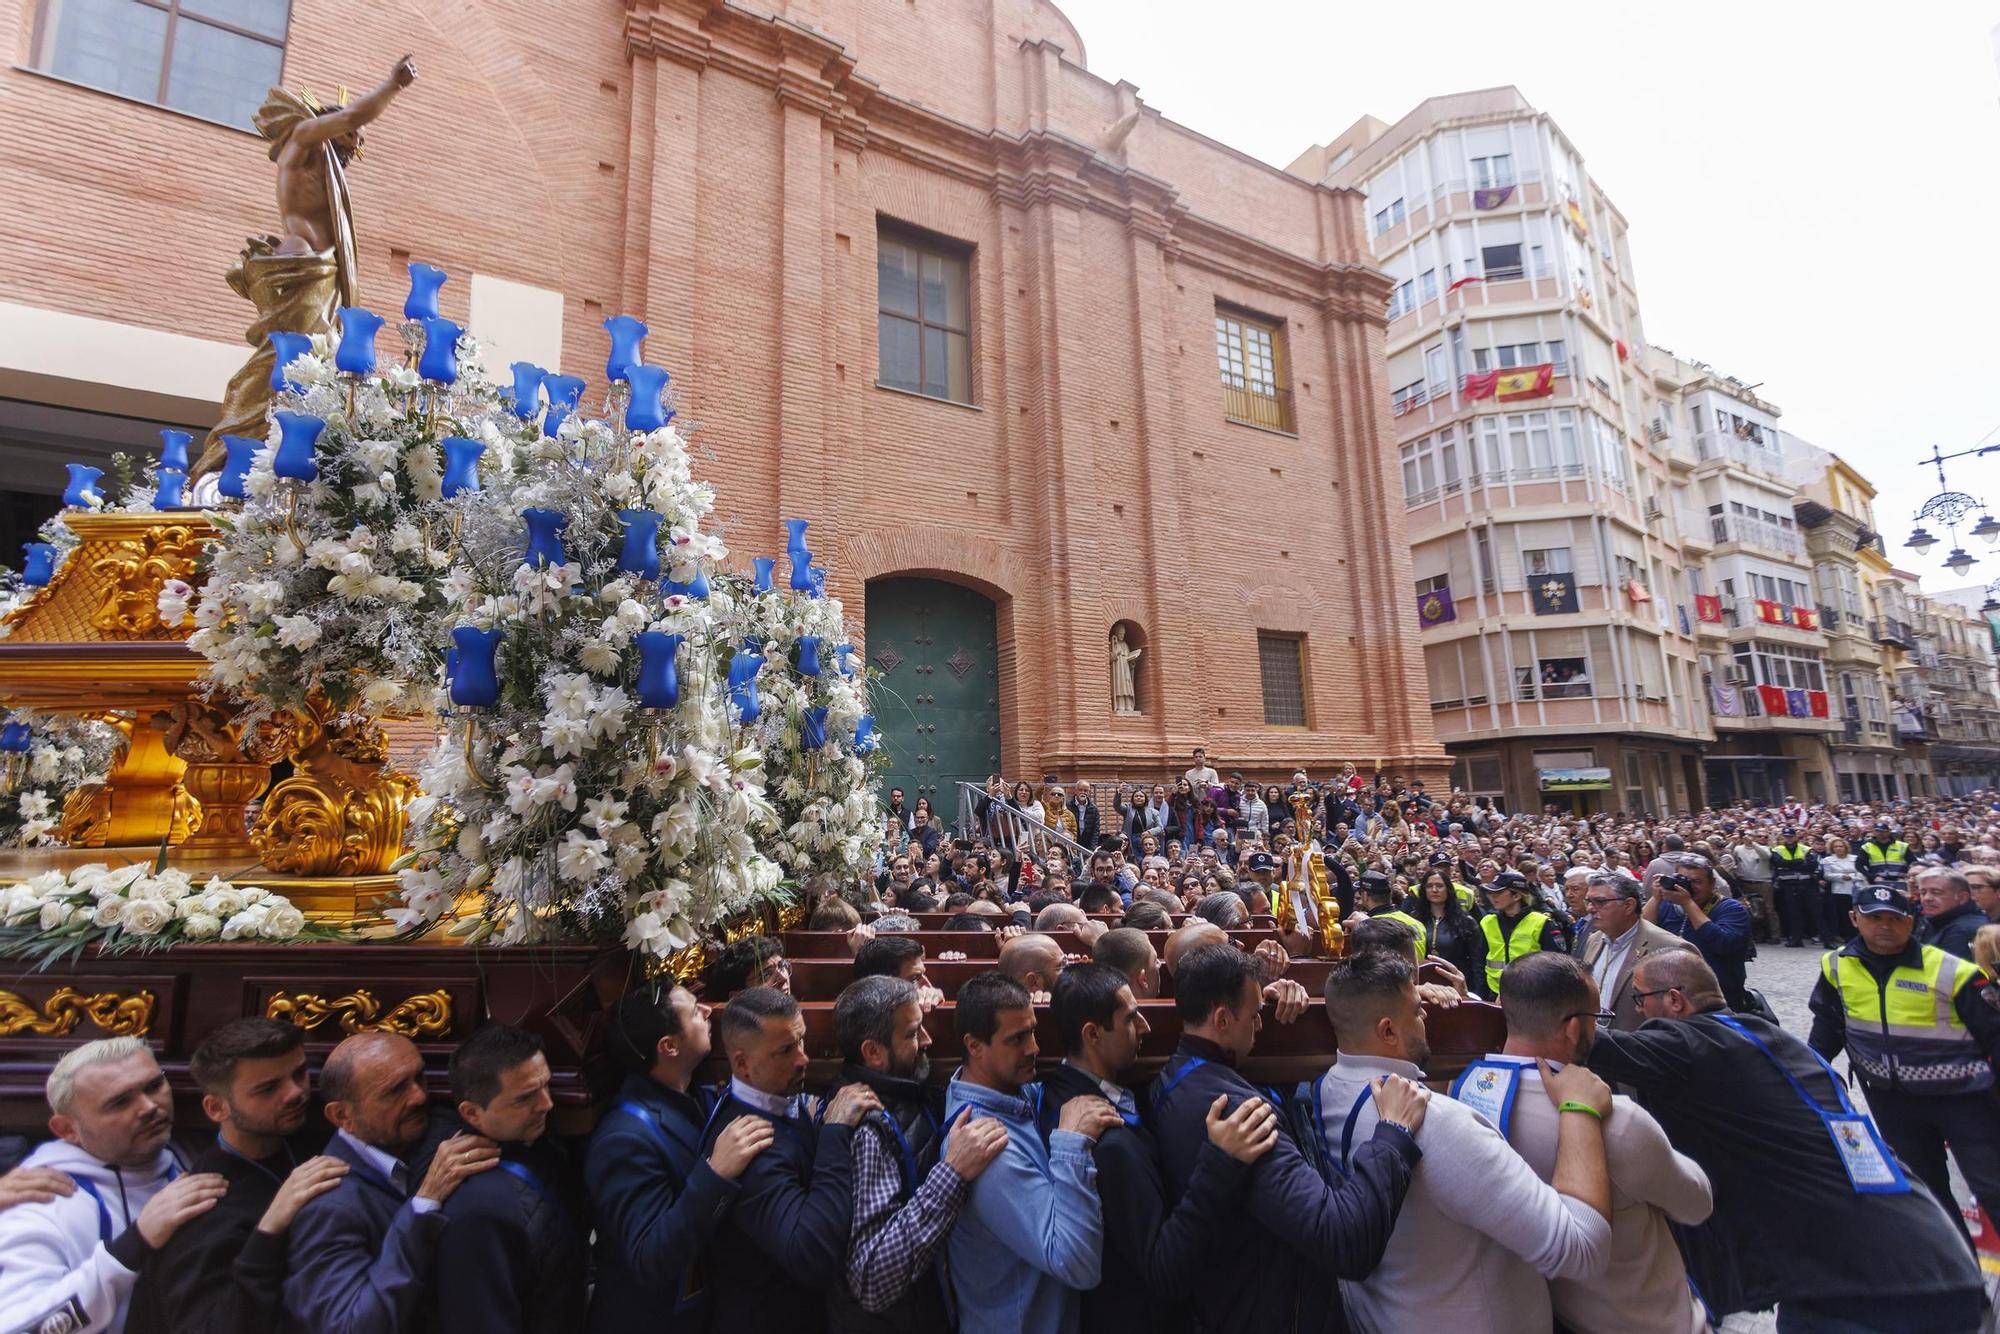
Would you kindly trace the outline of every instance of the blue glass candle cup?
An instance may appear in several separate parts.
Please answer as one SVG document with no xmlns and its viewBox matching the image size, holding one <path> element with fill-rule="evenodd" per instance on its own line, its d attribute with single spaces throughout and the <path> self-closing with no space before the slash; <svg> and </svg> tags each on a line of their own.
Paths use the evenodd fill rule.
<svg viewBox="0 0 2000 1334">
<path fill-rule="evenodd" d="M 286 373 L 288 367 L 296 358 L 311 352 L 312 342 L 310 336 L 301 333 L 274 331 L 266 335 L 275 355 L 270 383 L 273 391 L 302 390 L 304 386 L 288 377 Z"/>
<path fill-rule="evenodd" d="M 801 547 L 789 550 L 788 555 L 791 562 L 790 586 L 793 591 L 809 593 L 813 590 L 810 564 L 811 554 Z"/>
<path fill-rule="evenodd" d="M 74 463 L 66 465 L 68 481 L 61 500 L 66 507 L 89 507 L 103 502 L 102 493 L 97 484 L 103 473 L 102 469 Z"/>
<path fill-rule="evenodd" d="M 641 658 L 635 689 L 642 706 L 649 709 L 671 709 L 677 705 L 679 690 L 677 659 L 684 635 L 649 630 L 641 632 L 634 638 Z"/>
<path fill-rule="evenodd" d="M 767 594 L 773 591 L 772 579 L 776 561 L 770 557 L 753 557 L 754 578 L 753 593 L 757 595 Z"/>
<path fill-rule="evenodd" d="M 756 675 L 764 665 L 765 659 L 761 653 L 745 650 L 732 655 L 728 676 L 728 698 L 734 721 L 740 726 L 747 726 L 755 722 L 762 713 L 755 684 Z"/>
<path fill-rule="evenodd" d="M 450 698 L 454 705 L 470 708 L 489 708 L 497 702 L 499 691 L 495 661 L 498 648 L 505 635 L 502 629 L 486 630 L 470 626 L 459 626 L 450 633 L 457 656 L 451 661 Z"/>
<path fill-rule="evenodd" d="M 545 368 L 525 361 L 512 362 L 509 368 L 513 379 L 510 406 L 515 415 L 523 421 L 532 419 L 541 408 L 541 388 L 549 373 Z"/>
<path fill-rule="evenodd" d="M 855 673 L 852 658 L 854 651 L 852 643 L 842 643 L 835 650 L 835 660 L 837 668 L 842 677 L 852 679 Z"/>
<path fill-rule="evenodd" d="M 823 670 L 820 655 L 821 640 L 818 636 L 804 635 L 798 638 L 798 654 L 797 671 L 802 678 L 813 679 L 821 675 Z"/>
<path fill-rule="evenodd" d="M 439 384 L 453 384 L 459 375 L 456 352 L 458 340 L 465 330 L 453 321 L 439 317 L 428 317 L 421 321 L 424 333 L 424 343 L 418 366 L 418 372 L 424 379 Z"/>
<path fill-rule="evenodd" d="M 567 556 L 560 534 L 567 525 L 567 516 L 556 510 L 541 508 L 530 508 L 522 511 L 521 516 L 527 527 L 527 543 L 523 563 L 538 567 L 559 567 L 567 564 Z"/>
<path fill-rule="evenodd" d="M 403 310 L 405 320 L 423 320 L 439 317 L 439 291 L 449 277 L 444 270 L 423 262 L 412 262 L 407 265 L 411 283 Z"/>
<path fill-rule="evenodd" d="M 866 754 L 874 751 L 880 744 L 874 720 L 871 715 L 863 715 L 857 724 L 854 747 L 858 753 Z"/>
<path fill-rule="evenodd" d="M 190 465 L 190 447 L 193 439 L 189 432 L 163 428 L 160 433 L 163 442 L 158 464 L 163 468 L 175 469 L 185 473 Z"/>
<path fill-rule="evenodd" d="M 318 470 L 314 451 L 317 441 L 326 426 L 325 420 L 310 415 L 286 411 L 273 413 L 282 435 L 273 460 L 273 471 L 279 478 L 308 483 L 317 480 Z"/>
<path fill-rule="evenodd" d="M 543 420 L 543 433 L 546 438 L 556 438 L 563 421 L 575 411 L 586 384 L 582 377 L 551 374 L 545 377 L 543 385 L 549 399 L 549 409 Z"/>
<path fill-rule="evenodd" d="M 808 752 L 821 750 L 827 745 L 826 724 L 828 708 L 823 706 L 816 706 L 804 710 L 802 722 L 801 747 Z"/>
<path fill-rule="evenodd" d="M 385 321 L 368 309 L 353 307 L 339 307 L 336 311 L 340 325 L 340 335 L 335 351 L 335 368 L 342 373 L 358 376 L 373 375 L 376 370 L 376 336 Z"/>
<path fill-rule="evenodd" d="M 26 724 L 16 721 L 10 721 L 0 727 L 0 752 L 15 753 L 25 753 L 31 748 L 32 740 L 31 728 Z"/>
<path fill-rule="evenodd" d="M 811 597 L 820 598 L 825 597 L 825 588 L 827 576 L 825 567 L 811 566 L 809 572 Z"/>
<path fill-rule="evenodd" d="M 477 466 L 485 448 L 484 442 L 461 436 L 448 436 L 443 439 L 444 469 L 441 485 L 442 496 L 449 500 L 463 493 L 475 493 L 481 490 Z"/>
<path fill-rule="evenodd" d="M 606 366 L 607 382 L 625 381 L 631 369 L 641 364 L 643 360 L 641 346 L 649 331 L 647 325 L 636 317 L 620 314 L 607 319 L 602 323 L 610 338 L 610 351 Z"/>
<path fill-rule="evenodd" d="M 626 408 L 625 423 L 628 430 L 641 433 L 659 430 L 665 426 L 669 418 L 661 398 L 670 377 L 664 368 L 646 365 L 636 365 L 629 368 L 627 376 L 632 396 Z"/>
<path fill-rule="evenodd" d="M 163 467 L 157 471 L 157 485 L 153 503 L 155 510 L 169 510 L 183 507 L 186 476 L 182 470 Z"/>
<path fill-rule="evenodd" d="M 647 581 L 657 580 L 660 576 L 659 530 L 665 516 L 648 508 L 619 510 L 618 517 L 626 530 L 617 563 L 617 569 Z"/>
<path fill-rule="evenodd" d="M 218 491 L 222 496 L 243 500 L 246 494 L 245 484 L 256 454 L 262 446 L 261 442 L 237 435 L 223 435 L 226 454 L 225 463 L 218 479 Z"/>
<path fill-rule="evenodd" d="M 57 557 L 56 548 L 51 544 L 31 541 L 23 546 L 25 558 L 22 579 L 24 584 L 31 587 L 45 587 L 52 579 Z"/>
</svg>

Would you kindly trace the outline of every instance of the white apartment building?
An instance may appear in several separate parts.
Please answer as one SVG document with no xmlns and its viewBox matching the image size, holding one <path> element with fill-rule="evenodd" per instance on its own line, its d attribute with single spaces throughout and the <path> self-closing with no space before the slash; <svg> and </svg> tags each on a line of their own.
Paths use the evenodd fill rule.
<svg viewBox="0 0 2000 1334">
<path fill-rule="evenodd" d="M 1678 383 L 1658 384 L 1649 373 L 1624 219 L 1588 175 L 1581 154 L 1555 123 L 1510 87 L 1429 99 L 1392 126 L 1368 117 L 1291 164 L 1292 172 L 1366 192 L 1377 264 L 1393 279 L 1387 352 L 1415 581 L 1411 598 L 1422 632 L 1436 730 L 1455 759 L 1455 785 L 1520 810 L 1548 802 L 1581 810 L 1678 811 L 1703 802 L 1702 748 L 1713 738 L 1692 619 L 1683 526 L 1674 520 L 1676 476 L 1689 471 L 1699 433 L 1675 401 Z M 1748 523 L 1791 523 L 1789 503 L 1769 504 L 1753 471 L 1711 487 L 1732 543 Z M 1762 547 L 1744 547 L 1730 578 L 1745 598 L 1784 590 Z"/>
</svg>

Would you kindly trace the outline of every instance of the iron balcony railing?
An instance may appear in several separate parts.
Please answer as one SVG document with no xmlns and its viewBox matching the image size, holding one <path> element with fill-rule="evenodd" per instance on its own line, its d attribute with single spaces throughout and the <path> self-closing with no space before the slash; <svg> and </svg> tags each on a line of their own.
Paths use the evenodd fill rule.
<svg viewBox="0 0 2000 1334">
<path fill-rule="evenodd" d="M 1087 851 L 1081 844 L 1063 832 L 1000 799 L 992 798 L 977 784 L 958 781 L 959 809 L 956 824 L 960 838 L 984 833 L 1002 847 L 1045 853 L 1054 848 L 1061 848 L 1072 857 L 1082 857 Z"/>
</svg>

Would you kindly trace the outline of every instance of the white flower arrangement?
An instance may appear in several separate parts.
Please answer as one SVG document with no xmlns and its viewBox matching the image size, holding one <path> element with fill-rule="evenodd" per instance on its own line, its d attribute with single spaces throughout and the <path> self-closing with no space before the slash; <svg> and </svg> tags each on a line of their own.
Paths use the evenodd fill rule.
<svg viewBox="0 0 2000 1334">
<path fill-rule="evenodd" d="M 461 498 L 455 558 L 441 583 L 443 627 L 499 631 L 492 708 L 455 711 L 453 729 L 425 762 L 411 816 L 413 858 L 401 873 L 403 904 L 388 915 L 412 931 L 455 914 L 454 933 L 478 940 L 616 939 L 653 956 L 669 956 L 724 922 L 779 896 L 780 868 L 758 851 L 756 836 L 775 827 L 775 813 L 759 782 L 762 759 L 748 730 L 734 726 L 725 692 L 731 608 L 726 592 L 697 595 L 724 548 L 700 526 L 714 505 L 711 488 L 692 479 L 682 437 L 671 425 L 641 433 L 571 416 L 551 440 L 522 432 L 499 443 L 510 456 L 511 483 Z M 641 635 L 679 634 L 677 703 L 647 710 L 640 700 Z M 643 510 L 660 516 L 650 550 L 659 578 L 619 566 L 633 552 L 622 515 Z M 526 510 L 554 511 L 563 517 L 557 544 L 531 563 Z M 484 667 L 461 652 L 456 669 L 467 679 Z"/>
<path fill-rule="evenodd" d="M 763 710 L 756 731 L 768 791 L 778 814 L 779 836 L 770 849 L 790 879 L 802 885 L 829 878 L 844 885 L 870 873 L 885 832 L 870 766 L 875 747 L 855 745 L 857 729 L 868 712 L 865 667 L 847 640 L 842 604 L 835 598 L 776 589 L 759 595 L 745 582 L 730 581 L 735 624 L 730 637 L 760 641 L 768 664 L 758 677 Z M 806 677 L 798 671 L 805 638 L 812 638 L 821 671 Z M 805 746 L 809 710 L 816 710 L 824 744 L 813 750 Z"/>
<path fill-rule="evenodd" d="M 11 721 L 27 730 L 27 750 L 5 753 L 5 784 L 0 784 L 0 846 L 30 846 L 53 843 L 66 795 L 88 785 L 103 783 L 126 745 L 126 733 L 111 723 L 59 715 L 17 714 Z"/>
<path fill-rule="evenodd" d="M 169 580 L 158 597 L 161 616 L 168 624 L 194 623 L 188 645 L 209 660 L 201 682 L 211 691 L 227 691 L 247 701 L 246 724 L 279 709 L 302 709 L 317 691 L 339 712 L 372 716 L 432 704 L 412 686 L 433 681 L 446 644 L 444 575 L 451 562 L 454 504 L 442 498 L 443 440 L 452 435 L 496 444 L 505 428 L 498 390 L 478 370 L 476 348 L 469 336 L 458 341 L 459 377 L 449 386 L 422 381 L 402 364 L 363 378 L 336 373 L 323 334 L 285 369 L 297 389 L 277 394 L 274 409 L 324 421 L 312 453 L 318 476 L 310 482 L 279 478 L 273 468 L 281 433 L 276 424 L 251 465 L 240 510 L 208 514 L 219 535 L 205 554 L 200 588 Z M 499 463 L 482 458 L 479 474 L 489 477 Z"/>
<path fill-rule="evenodd" d="M 184 871 L 133 864 L 114 868 L 95 863 L 67 872 L 51 871 L 0 889 L 0 956 L 23 955 L 37 958 L 43 965 L 76 955 L 93 943 L 103 952 L 162 949 L 175 944 L 213 942 L 277 943 L 341 939 L 339 932 L 309 924 L 301 910 L 284 897 L 255 886 L 240 886 L 216 876 L 198 884 Z"/>
</svg>

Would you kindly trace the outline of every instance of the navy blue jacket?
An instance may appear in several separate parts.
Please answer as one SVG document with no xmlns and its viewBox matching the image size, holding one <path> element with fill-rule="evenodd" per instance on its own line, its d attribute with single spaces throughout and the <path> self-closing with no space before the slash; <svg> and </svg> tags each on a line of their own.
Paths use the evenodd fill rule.
<svg viewBox="0 0 2000 1334">
<path fill-rule="evenodd" d="M 425 1307 L 431 1268 L 448 1219 L 441 1209 L 418 1215 L 405 1197 L 341 1138 L 335 1134 L 325 1152 L 348 1163 L 351 1168 L 335 1187 L 303 1205 L 289 1229 L 289 1272 L 282 1290 L 287 1329 L 308 1334 L 407 1334 L 429 1328 Z"/>
<path fill-rule="evenodd" d="M 826 1290 L 833 1283 L 845 1282 L 845 1264 L 852 1223 L 851 1127 L 833 1124 L 819 1125 L 807 1117 L 774 1118 L 725 1092 L 703 1139 L 704 1154 L 725 1128 L 741 1116 L 761 1116 L 775 1124 L 773 1143 L 752 1160 L 739 1180 L 739 1190 L 709 1252 L 712 1300 L 710 1328 L 730 1334 L 812 1334 L 825 1328 Z"/>
<path fill-rule="evenodd" d="M 1208 1142 L 1199 1148 L 1187 1191 L 1170 1200 L 1162 1176 L 1153 1132 L 1142 1123 L 1114 1128 L 1099 1136 L 1093 1153 L 1105 1228 L 1100 1283 L 1080 1296 L 1080 1329 L 1090 1331 L 1129 1328 L 1171 1334 L 1193 1327 L 1188 1305 L 1197 1279 L 1230 1229 L 1240 1224 L 1248 1167 Z M 1094 1077 L 1065 1063 L 1045 1077 L 1038 1126 L 1046 1137 L 1059 1120 L 1062 1106 L 1076 1096 L 1102 1096 Z"/>
<path fill-rule="evenodd" d="M 1717 898 L 1703 909 L 1709 920 L 1699 928 L 1691 928 L 1687 917 L 1677 905 L 1662 902 L 1657 924 L 1689 941 L 1697 948 L 1716 975 L 1730 1007 L 1739 1011 L 1747 1008 L 1747 963 L 1752 947 L 1752 928 L 1748 909 L 1742 901 L 1719 894 Z"/>
<path fill-rule="evenodd" d="M 461 1182 L 442 1207 L 449 1221 L 439 1246 L 432 1283 L 440 1330 L 447 1334 L 568 1334 L 585 1326 L 588 1221 L 583 1200 L 567 1161 L 546 1136 L 532 1145 L 501 1143 L 501 1163 Z"/>
<path fill-rule="evenodd" d="M 700 1150 L 709 1107 L 697 1088 L 693 1097 L 643 1075 L 628 1075 L 592 1136 L 585 1154 L 584 1178 L 596 1224 L 596 1287 L 591 1306 L 590 1328 L 603 1334 L 642 1328 L 665 1334 L 694 1334 L 707 1328 L 709 1298 L 701 1261 L 739 1187 L 715 1175 Z"/>
<path fill-rule="evenodd" d="M 1973 942 L 1979 928 L 1988 924 L 1988 920 L 1975 904 L 1968 902 L 1935 917 L 1926 917 L 1919 920 L 1916 936 L 1921 943 L 1932 945 L 1968 961 L 1974 961 Z"/>
<path fill-rule="evenodd" d="M 1374 1270 L 1385 1250 L 1421 1152 L 1410 1134 L 1385 1123 L 1354 1153 L 1351 1177 L 1332 1188 L 1302 1156 L 1286 1120 L 1276 1147 L 1250 1168 L 1247 1199 L 1238 1226 L 1210 1250 L 1210 1259 L 1194 1277 L 1192 1308 L 1202 1328 L 1284 1334 L 1343 1330 L 1345 1325 L 1335 1278 L 1360 1279 Z M 1185 1035 L 1156 1083 L 1150 1120 L 1159 1145 L 1168 1197 L 1178 1198 L 1191 1189 L 1200 1156 L 1207 1144 L 1206 1114 L 1217 1094 L 1226 1096 L 1229 1111 L 1246 1097 L 1265 1096 L 1234 1070 L 1231 1057 L 1215 1043 Z"/>
</svg>

